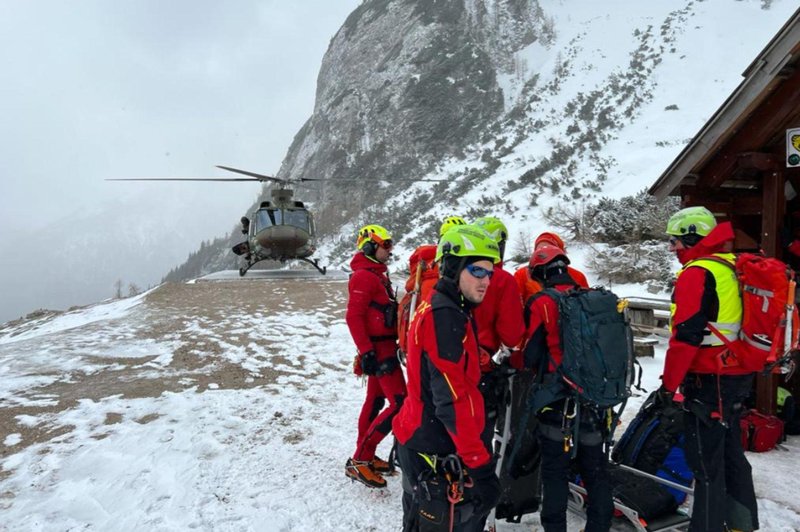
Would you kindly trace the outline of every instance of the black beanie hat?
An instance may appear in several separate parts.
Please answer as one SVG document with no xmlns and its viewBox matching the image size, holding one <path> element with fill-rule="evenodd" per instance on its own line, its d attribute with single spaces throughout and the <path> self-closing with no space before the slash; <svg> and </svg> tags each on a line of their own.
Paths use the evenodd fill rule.
<svg viewBox="0 0 800 532">
<path fill-rule="evenodd" d="M 458 257 L 453 255 L 444 256 L 441 262 L 440 271 L 442 277 L 446 277 L 457 281 L 459 275 L 466 265 L 485 260 L 490 262 L 494 262 L 492 258 L 477 256 Z"/>
</svg>

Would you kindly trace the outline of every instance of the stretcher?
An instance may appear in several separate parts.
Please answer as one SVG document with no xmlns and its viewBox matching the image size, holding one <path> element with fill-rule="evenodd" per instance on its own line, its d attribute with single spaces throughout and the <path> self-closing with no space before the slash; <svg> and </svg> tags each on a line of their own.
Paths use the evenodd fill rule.
<svg viewBox="0 0 800 532">
<path fill-rule="evenodd" d="M 634 528 L 638 532 L 666 532 L 673 531 L 678 532 L 687 530 L 690 522 L 690 517 L 681 507 L 675 512 L 647 521 L 640 516 L 636 510 L 627 506 L 615 497 L 614 507 Z M 568 509 L 574 513 L 581 515 L 585 518 L 587 501 L 587 491 L 581 486 L 571 482 L 569 483 L 570 497 L 568 501 Z M 670 481 L 623 464 L 613 464 L 613 467 L 618 467 L 632 473 L 652 480 L 668 487 L 682 491 L 693 496 L 693 489 Z"/>
</svg>

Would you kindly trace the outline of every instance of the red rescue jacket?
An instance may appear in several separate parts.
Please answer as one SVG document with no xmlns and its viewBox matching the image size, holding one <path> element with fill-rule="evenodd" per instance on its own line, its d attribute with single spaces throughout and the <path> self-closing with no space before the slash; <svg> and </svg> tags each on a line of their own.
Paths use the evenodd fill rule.
<svg viewBox="0 0 800 532">
<path fill-rule="evenodd" d="M 525 329 L 523 321 L 522 302 L 519 290 L 513 276 L 502 268 L 502 263 L 495 265 L 492 278 L 483 300 L 474 310 L 474 314 L 478 329 L 478 342 L 481 348 L 486 350 L 490 355 L 495 353 L 500 348 L 501 343 L 511 348 L 516 347 L 520 342 Z"/>
<path fill-rule="evenodd" d="M 470 305 L 462 296 L 452 281 L 443 278 L 436 285 L 429 302 L 422 302 L 411 323 L 407 361 L 407 385 L 408 395 L 392 424 L 393 431 L 399 442 L 416 451 L 430 454 L 445 455 L 456 452 L 469 469 L 488 464 L 491 458 L 481 440 L 485 417 L 483 398 L 479 390 L 480 375 L 478 346 Z"/>
<path fill-rule="evenodd" d="M 539 370 L 539 361 L 543 357 L 548 360 L 547 372 L 553 372 L 562 361 L 563 353 L 560 342 L 559 319 L 559 312 L 557 303 L 551 296 L 546 293 L 530 301 L 528 308 L 529 318 L 524 335 L 523 349 L 513 353 L 510 362 L 513 367 L 529 369 L 535 371 Z M 563 292 L 576 287 L 575 283 L 569 282 L 562 283 L 555 281 L 559 283 L 552 286 L 556 290 Z"/>
<path fill-rule="evenodd" d="M 665 360 L 664 372 L 662 378 L 664 386 L 670 391 L 675 392 L 688 373 L 732 375 L 749 373 L 737 366 L 724 366 L 720 364 L 719 355 L 727 348 L 723 346 L 701 346 L 707 323 L 717 321 L 719 310 L 719 300 L 716 289 L 716 282 L 711 272 L 699 265 L 692 265 L 680 274 L 673 290 L 672 299 L 675 309 L 673 317 L 672 332 Z M 696 245 L 681 252 L 678 257 L 681 264 L 686 264 L 690 261 L 716 253 L 725 251 L 728 243 L 733 241 L 734 233 L 730 222 L 725 222 L 718 225 Z"/>
<path fill-rule="evenodd" d="M 389 293 L 393 295 L 386 265 L 371 259 L 361 252 L 357 252 L 350 263 L 353 272 L 350 277 L 348 288 L 349 294 L 345 319 L 360 355 L 374 349 L 379 360 L 396 354 L 397 330 L 393 327 L 386 327 L 384 311 L 380 308 L 393 303 Z"/>
</svg>

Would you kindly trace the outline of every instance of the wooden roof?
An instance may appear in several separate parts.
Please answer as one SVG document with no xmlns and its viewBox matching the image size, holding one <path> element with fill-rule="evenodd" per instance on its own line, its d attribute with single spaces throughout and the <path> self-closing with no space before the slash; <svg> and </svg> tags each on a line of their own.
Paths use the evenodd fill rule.
<svg viewBox="0 0 800 532">
<path fill-rule="evenodd" d="M 728 189 L 731 194 L 760 188 L 759 173 L 785 164 L 785 130 L 792 127 L 800 127 L 800 9 L 798 9 L 744 72 L 742 82 L 652 186 L 648 191 L 660 199 L 669 195 L 686 194 L 687 190 L 696 190 L 700 193 L 710 190 Z"/>
</svg>

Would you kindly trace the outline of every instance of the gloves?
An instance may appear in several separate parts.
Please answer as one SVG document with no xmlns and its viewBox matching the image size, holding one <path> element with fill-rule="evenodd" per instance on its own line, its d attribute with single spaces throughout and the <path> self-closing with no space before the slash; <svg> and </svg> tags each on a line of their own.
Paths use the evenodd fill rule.
<svg viewBox="0 0 800 532">
<path fill-rule="evenodd" d="M 469 470 L 470 475 L 474 483 L 473 492 L 477 498 L 476 505 L 476 515 L 486 515 L 496 506 L 499 501 L 501 492 L 501 488 L 499 480 L 494 470 L 494 465 L 491 461 L 483 466 Z"/>
<path fill-rule="evenodd" d="M 360 377 L 364 374 L 363 369 L 361 363 L 361 356 L 357 354 L 354 358 L 353 365 L 353 372 L 355 375 Z"/>
<path fill-rule="evenodd" d="M 674 392 L 671 392 L 662 384 L 656 392 L 655 401 L 655 405 L 660 408 L 675 407 L 674 396 Z"/>
<path fill-rule="evenodd" d="M 376 354 L 374 350 L 370 350 L 360 355 L 360 360 L 361 368 L 364 374 L 369 376 L 376 375 L 379 369 L 379 365 Z"/>
</svg>

